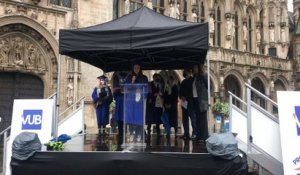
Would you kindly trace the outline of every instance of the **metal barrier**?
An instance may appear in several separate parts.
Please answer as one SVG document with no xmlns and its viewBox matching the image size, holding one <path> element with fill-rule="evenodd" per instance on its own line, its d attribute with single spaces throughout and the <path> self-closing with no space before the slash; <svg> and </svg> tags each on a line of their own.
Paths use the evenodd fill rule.
<svg viewBox="0 0 300 175">
<path fill-rule="evenodd" d="M 236 138 L 239 142 L 239 148 L 246 153 L 250 158 L 256 162 L 262 167 L 266 169 L 275 175 L 279 175 L 283 174 L 283 170 L 281 150 L 280 134 L 279 127 L 278 118 L 276 114 L 278 106 L 276 102 L 271 99 L 255 89 L 248 84 L 245 84 L 247 94 L 246 98 L 246 102 L 241 99 L 229 91 L 230 115 L 230 131 L 237 134 Z M 238 102 L 244 106 L 237 106 L 233 101 Z M 259 98 L 258 103 L 255 101 L 254 96 Z"/>
<path fill-rule="evenodd" d="M 82 132 L 83 135 L 84 133 L 84 103 L 85 97 L 81 97 L 81 98 L 68 108 L 59 115 L 59 120 L 58 133 L 61 134 L 66 134 L 70 135 L 77 134 L 79 133 L 73 133 L 71 132 L 76 132 L 79 130 L 83 131 Z M 71 125 L 72 128 L 70 128 Z"/>
<path fill-rule="evenodd" d="M 3 151 L 2 166 L 2 174 L 5 174 L 6 170 L 6 152 L 7 142 L 9 138 L 9 134 L 11 127 L 10 125 L 9 127 L 4 130 L 0 133 L 0 138 L 3 138 Z"/>
</svg>

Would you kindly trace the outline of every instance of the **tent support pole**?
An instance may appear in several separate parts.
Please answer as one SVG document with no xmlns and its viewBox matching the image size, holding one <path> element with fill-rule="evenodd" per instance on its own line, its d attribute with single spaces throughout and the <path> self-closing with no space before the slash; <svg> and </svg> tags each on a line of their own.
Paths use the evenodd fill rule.
<svg viewBox="0 0 300 175">
<path fill-rule="evenodd" d="M 211 103 L 211 89 L 210 91 L 211 87 L 210 74 L 210 62 L 209 53 L 208 51 L 206 55 L 207 65 L 207 74 L 208 78 L 207 76 L 208 82 L 208 107 L 207 116 L 207 120 L 208 124 L 212 123 L 210 122 L 210 118 L 209 115 L 210 117 Z M 212 129 L 208 127 L 209 131 L 210 130 Z"/>
<path fill-rule="evenodd" d="M 58 134 L 58 126 L 59 116 L 60 100 L 60 92 L 61 76 L 61 58 L 62 58 L 60 54 L 59 53 L 58 62 L 58 66 L 57 83 L 57 84 L 56 103 L 55 101 L 56 105 L 56 108 L 54 118 L 54 126 L 53 137 L 56 138 L 57 138 Z"/>
</svg>

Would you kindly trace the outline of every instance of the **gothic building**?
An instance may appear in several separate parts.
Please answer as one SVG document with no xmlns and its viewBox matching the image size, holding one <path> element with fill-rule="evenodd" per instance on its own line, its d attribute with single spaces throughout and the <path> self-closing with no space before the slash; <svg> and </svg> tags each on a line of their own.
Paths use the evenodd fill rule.
<svg viewBox="0 0 300 175">
<path fill-rule="evenodd" d="M 2 119 L 0 131 L 9 125 L 11 118 L 13 99 L 20 98 L 47 98 L 59 89 L 60 99 L 60 108 L 61 112 L 80 98 L 85 95 L 85 116 L 88 130 L 96 127 L 95 115 L 91 103 L 91 91 L 96 83 L 96 77 L 102 73 L 99 69 L 67 57 L 58 55 L 58 43 L 59 29 L 85 27 L 109 21 L 127 14 L 144 5 L 157 12 L 177 19 L 202 23 L 207 22 L 209 26 L 209 42 L 210 48 L 208 56 L 210 60 L 210 74 L 212 103 L 221 98 L 226 99 L 229 90 L 241 98 L 245 98 L 244 84 L 248 83 L 261 92 L 276 100 L 276 90 L 294 90 L 292 58 L 288 54 L 290 46 L 289 25 L 289 18 L 287 8 L 287 0 L 44 0 L 0 0 L 0 115 Z M 151 71 L 145 72 L 149 79 L 155 72 L 159 72 L 165 77 L 172 73 L 178 80 L 182 80 L 181 70 L 164 70 L 162 71 Z M 108 73 L 107 75 L 113 80 L 118 78 L 118 73 Z M 58 88 L 58 75 L 60 70 L 61 80 Z M 259 101 L 259 97 L 255 97 Z"/>
</svg>

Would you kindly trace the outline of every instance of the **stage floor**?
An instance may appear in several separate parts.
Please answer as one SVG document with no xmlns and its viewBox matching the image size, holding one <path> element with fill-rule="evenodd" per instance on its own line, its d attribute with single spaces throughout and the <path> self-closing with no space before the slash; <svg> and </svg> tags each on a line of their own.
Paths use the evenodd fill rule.
<svg viewBox="0 0 300 175">
<path fill-rule="evenodd" d="M 186 141 L 180 138 L 181 137 L 175 138 L 175 135 L 171 135 L 171 139 L 167 139 L 165 135 L 160 136 L 162 137 L 157 137 L 156 134 L 151 135 L 150 142 L 145 143 L 145 147 L 135 146 L 126 146 L 118 145 L 118 139 L 117 134 L 111 134 L 107 135 L 106 139 L 99 139 L 98 134 L 84 134 L 86 135 L 77 136 L 73 137 L 72 140 L 68 141 L 65 145 L 66 146 L 65 151 L 122 151 L 126 151 L 149 152 L 165 152 L 188 153 L 207 153 L 205 143 L 201 142 L 197 142 L 190 140 Z"/>
</svg>

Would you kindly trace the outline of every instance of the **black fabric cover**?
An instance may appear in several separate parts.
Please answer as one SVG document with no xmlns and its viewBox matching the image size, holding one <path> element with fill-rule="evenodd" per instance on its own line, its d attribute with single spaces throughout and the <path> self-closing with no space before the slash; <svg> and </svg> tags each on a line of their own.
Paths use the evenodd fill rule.
<svg viewBox="0 0 300 175">
<path fill-rule="evenodd" d="M 209 155 L 210 154 L 181 154 L 159 153 L 133 153 L 111 152 L 38 152 L 27 161 L 19 161 L 15 159 L 12 159 L 11 164 L 12 175 L 94 175 L 98 174 L 121 175 L 133 175 L 137 174 L 142 175 L 247 175 L 247 162 L 246 157 L 240 158 L 239 156 L 232 160 L 227 160 Z"/>
<path fill-rule="evenodd" d="M 37 151 L 41 151 L 41 146 L 42 146 L 39 138 L 37 134 L 33 132 L 21 132 L 20 134 L 16 136 L 13 142 L 12 147 L 12 157 L 19 160 L 25 160 L 29 158 L 31 156 Z"/>
<path fill-rule="evenodd" d="M 228 133 L 213 133 L 206 141 L 206 145 L 207 151 L 211 154 L 215 156 L 218 156 L 225 159 L 232 159 L 239 155 L 238 143 L 234 136 L 231 132 L 226 132 Z"/>
<path fill-rule="evenodd" d="M 84 28 L 76 29 L 60 30 L 59 41 L 59 53 L 65 55 L 72 57 L 100 68 L 105 71 L 113 71 L 130 70 L 132 62 L 138 60 L 142 62 L 143 69 L 180 69 L 198 63 L 204 63 L 208 47 L 208 23 L 194 23 L 177 20 L 157 13 L 146 7 L 142 7 L 137 10 L 116 20 L 102 24 Z"/>
</svg>

